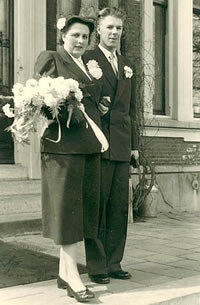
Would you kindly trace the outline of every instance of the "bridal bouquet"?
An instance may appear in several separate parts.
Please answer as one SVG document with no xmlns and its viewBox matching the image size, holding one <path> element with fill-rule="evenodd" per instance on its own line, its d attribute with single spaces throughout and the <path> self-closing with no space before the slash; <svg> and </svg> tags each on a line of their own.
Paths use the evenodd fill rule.
<svg viewBox="0 0 200 305">
<path fill-rule="evenodd" d="M 11 118 L 14 118 L 12 125 L 8 127 L 17 142 L 24 143 L 29 143 L 29 136 L 32 131 L 37 131 L 37 125 L 42 122 L 45 127 L 48 126 L 49 120 L 57 120 L 59 124 L 59 133 L 57 142 L 59 142 L 61 137 L 61 130 L 58 116 L 60 108 L 65 105 L 68 114 L 66 122 L 66 127 L 69 128 L 73 112 L 75 112 L 77 116 L 77 121 L 81 120 L 81 117 L 78 117 L 79 113 L 85 109 L 81 102 L 83 95 L 78 82 L 73 79 L 65 79 L 61 77 L 54 78 L 42 76 L 39 80 L 31 79 L 27 81 L 25 86 L 17 82 L 13 87 L 12 91 L 14 95 L 14 108 L 11 108 L 10 104 L 7 103 L 3 108 L 5 115 Z M 46 115 L 50 113 L 50 117 Z"/>
</svg>

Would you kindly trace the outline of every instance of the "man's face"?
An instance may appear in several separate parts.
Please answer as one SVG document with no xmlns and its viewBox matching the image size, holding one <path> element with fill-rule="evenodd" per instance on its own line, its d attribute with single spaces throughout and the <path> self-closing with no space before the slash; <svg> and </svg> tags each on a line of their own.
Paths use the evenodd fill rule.
<svg viewBox="0 0 200 305">
<path fill-rule="evenodd" d="M 100 35 L 100 45 L 101 45 L 105 48 L 110 51 L 112 51 L 116 49 L 120 42 L 121 37 L 123 28 L 123 21 L 119 18 L 117 18 L 113 16 L 106 16 L 100 20 L 97 30 L 99 35 Z"/>
</svg>

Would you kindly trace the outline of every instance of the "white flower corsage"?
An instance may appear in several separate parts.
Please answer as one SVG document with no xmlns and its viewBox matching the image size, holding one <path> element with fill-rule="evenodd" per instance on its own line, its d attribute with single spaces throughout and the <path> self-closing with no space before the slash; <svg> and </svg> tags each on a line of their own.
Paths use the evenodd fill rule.
<svg viewBox="0 0 200 305">
<path fill-rule="evenodd" d="M 14 117 L 14 113 L 12 108 L 10 108 L 10 104 L 7 103 L 7 104 L 2 107 L 2 108 L 4 112 L 7 117 L 12 118 Z"/>
<path fill-rule="evenodd" d="M 87 69 L 88 67 L 89 72 L 94 78 L 99 79 L 101 78 L 103 74 L 101 68 L 99 66 L 98 62 L 95 60 L 89 60 L 87 64 Z"/>
<path fill-rule="evenodd" d="M 66 23 L 66 18 L 64 17 L 60 18 L 59 18 L 57 22 L 57 27 L 60 31 L 61 30 L 65 27 Z"/>
<path fill-rule="evenodd" d="M 131 78 L 133 75 L 133 70 L 128 66 L 124 66 L 124 73 L 126 78 Z"/>
</svg>

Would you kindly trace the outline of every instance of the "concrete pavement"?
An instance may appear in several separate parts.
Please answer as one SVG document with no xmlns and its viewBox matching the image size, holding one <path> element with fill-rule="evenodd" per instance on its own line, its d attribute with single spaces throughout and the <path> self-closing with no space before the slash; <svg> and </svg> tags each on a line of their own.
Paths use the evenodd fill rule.
<svg viewBox="0 0 200 305">
<path fill-rule="evenodd" d="M 87 274 L 82 275 L 83 281 L 96 293 L 96 298 L 90 302 L 90 304 L 129 305 L 151 305 L 155 304 L 172 305 L 178 304 L 189 305 L 196 305 L 200 303 L 200 213 L 182 213 L 180 214 L 161 214 L 156 218 L 150 218 L 143 222 L 130 223 L 128 229 L 128 236 L 125 254 L 122 264 L 123 268 L 133 274 L 132 279 L 125 281 L 112 279 L 110 284 L 106 285 L 98 285 L 90 282 Z M 55 305 L 74 304 L 77 302 L 73 298 L 69 298 L 65 291 L 56 288 L 56 280 L 48 281 L 0 289 L 0 305 Z M 15 236 L 5 237 L 2 240 L 13 243 L 18 243 L 24 247 L 57 256 L 59 255 L 59 249 L 54 245 L 52 241 L 42 238 L 40 232 Z M 83 243 L 79 243 L 78 263 L 85 264 L 85 260 Z"/>
</svg>

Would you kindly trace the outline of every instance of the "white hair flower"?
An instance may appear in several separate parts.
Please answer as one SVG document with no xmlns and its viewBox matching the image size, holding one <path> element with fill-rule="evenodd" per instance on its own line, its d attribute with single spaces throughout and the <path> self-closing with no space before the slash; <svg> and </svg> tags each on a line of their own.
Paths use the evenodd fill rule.
<svg viewBox="0 0 200 305">
<path fill-rule="evenodd" d="M 126 79 L 127 78 L 131 78 L 133 75 L 133 70 L 128 66 L 124 66 L 124 71 Z"/>
<path fill-rule="evenodd" d="M 99 66 L 98 62 L 95 60 L 89 60 L 87 64 L 87 67 L 89 72 L 94 78 L 99 79 L 101 78 L 103 74 L 101 68 Z"/>
<path fill-rule="evenodd" d="M 65 27 L 66 23 L 66 18 L 64 17 L 60 18 L 59 18 L 57 22 L 57 27 L 60 31 L 61 30 Z"/>
</svg>

